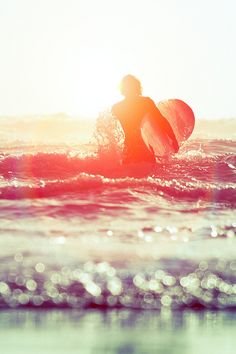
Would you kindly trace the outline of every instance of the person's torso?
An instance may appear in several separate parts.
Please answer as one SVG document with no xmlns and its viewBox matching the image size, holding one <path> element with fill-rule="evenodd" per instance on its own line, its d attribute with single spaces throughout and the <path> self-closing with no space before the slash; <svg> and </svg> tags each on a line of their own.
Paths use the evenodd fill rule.
<svg viewBox="0 0 236 354">
<path fill-rule="evenodd" d="M 145 114 L 149 113 L 155 106 L 154 102 L 150 98 L 141 96 L 137 96 L 137 97 L 126 99 L 114 105 L 112 109 L 113 113 L 120 122 L 125 134 L 125 138 L 128 145 L 134 143 L 144 143 L 141 137 L 141 133 L 140 128 L 141 122 Z"/>
</svg>

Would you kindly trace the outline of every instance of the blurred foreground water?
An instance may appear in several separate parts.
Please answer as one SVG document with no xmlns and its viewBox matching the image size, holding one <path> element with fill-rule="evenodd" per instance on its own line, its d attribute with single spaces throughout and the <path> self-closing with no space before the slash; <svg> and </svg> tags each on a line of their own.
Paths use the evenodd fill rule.
<svg viewBox="0 0 236 354">
<path fill-rule="evenodd" d="M 33 352 L 37 354 L 45 353 L 72 354 L 76 353 L 89 354 L 143 354 L 147 353 L 190 354 L 208 353 L 213 354 L 232 354 L 235 350 L 236 341 L 235 337 L 236 323 L 236 312 L 226 312 L 203 311 L 197 312 L 191 311 L 173 312 L 166 309 L 160 312 L 152 311 L 109 310 L 104 312 L 91 310 L 83 311 L 68 310 L 64 311 L 55 310 L 47 311 L 23 311 L 9 310 L 1 312 L 0 323 L 0 330 L 1 352 L 9 354 L 29 354 Z"/>
</svg>

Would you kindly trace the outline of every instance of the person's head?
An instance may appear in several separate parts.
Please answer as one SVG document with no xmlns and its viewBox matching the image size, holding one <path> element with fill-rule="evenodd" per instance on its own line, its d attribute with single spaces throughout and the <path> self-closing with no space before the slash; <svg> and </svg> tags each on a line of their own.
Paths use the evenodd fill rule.
<svg viewBox="0 0 236 354">
<path fill-rule="evenodd" d="M 140 96 L 142 93 L 142 89 L 140 81 L 135 77 L 132 75 L 127 75 L 123 77 L 120 84 L 120 91 L 123 96 L 128 97 Z"/>
</svg>

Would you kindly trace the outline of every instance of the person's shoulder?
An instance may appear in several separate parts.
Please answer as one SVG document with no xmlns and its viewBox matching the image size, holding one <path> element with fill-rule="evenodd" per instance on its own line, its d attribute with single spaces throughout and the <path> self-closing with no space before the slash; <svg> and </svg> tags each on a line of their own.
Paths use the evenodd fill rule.
<svg viewBox="0 0 236 354">
<path fill-rule="evenodd" d="M 142 96 L 145 101 L 150 102 L 154 102 L 151 98 L 151 97 L 146 96 Z"/>
<path fill-rule="evenodd" d="M 119 111 L 122 106 L 123 106 L 124 102 L 124 100 L 122 100 L 116 103 L 112 106 L 112 109 L 111 109 L 114 114 L 118 111 Z"/>
<path fill-rule="evenodd" d="M 122 105 L 124 101 L 125 100 L 121 100 L 121 101 L 115 103 L 112 107 L 118 107 Z"/>
<path fill-rule="evenodd" d="M 143 102 L 149 107 L 156 107 L 155 102 L 149 97 L 142 96 Z"/>
</svg>

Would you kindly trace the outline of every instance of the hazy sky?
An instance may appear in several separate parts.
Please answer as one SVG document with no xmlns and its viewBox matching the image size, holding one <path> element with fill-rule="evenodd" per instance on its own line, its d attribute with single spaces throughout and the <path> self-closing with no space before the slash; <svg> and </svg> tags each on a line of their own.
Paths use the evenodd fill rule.
<svg viewBox="0 0 236 354">
<path fill-rule="evenodd" d="M 95 115 L 97 111 L 120 98 L 117 92 L 117 85 L 123 74 L 132 73 L 141 79 L 145 94 L 157 101 L 167 98 L 181 98 L 191 105 L 198 118 L 236 117 L 236 0 L 0 0 L 0 115 L 66 112 L 73 114 Z"/>
</svg>

